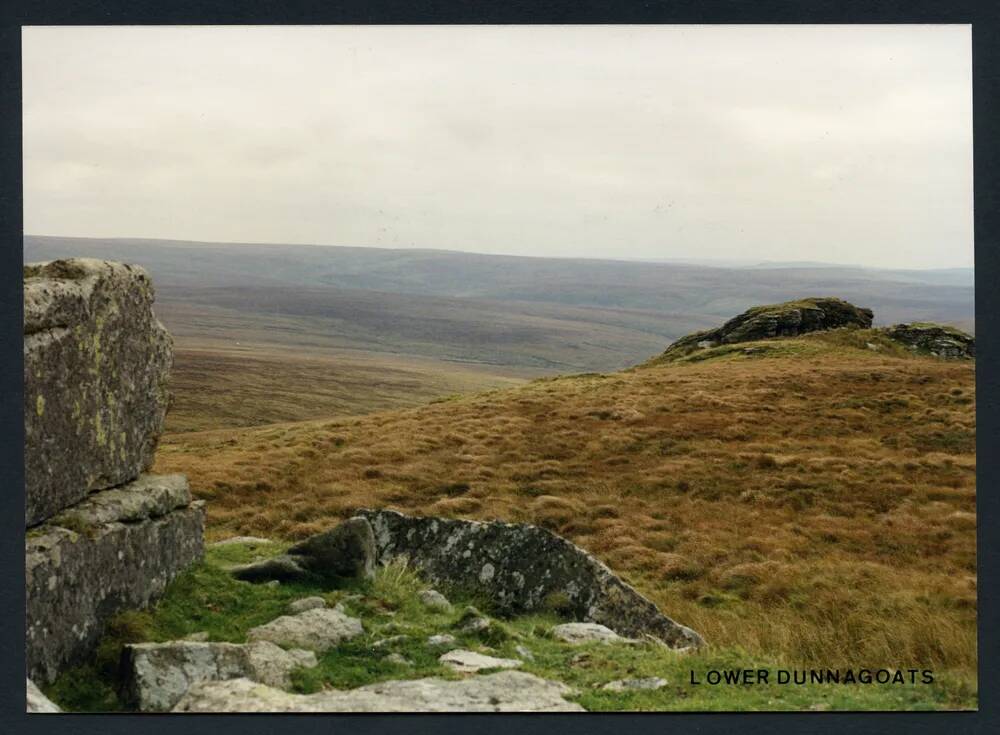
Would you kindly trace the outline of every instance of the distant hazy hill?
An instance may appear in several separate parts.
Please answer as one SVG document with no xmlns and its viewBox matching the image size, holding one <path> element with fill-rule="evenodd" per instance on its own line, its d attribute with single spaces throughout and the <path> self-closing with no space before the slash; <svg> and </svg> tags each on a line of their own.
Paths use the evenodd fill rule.
<svg viewBox="0 0 1000 735">
<path fill-rule="evenodd" d="M 874 310 L 877 324 L 917 320 L 942 322 L 974 330 L 972 270 L 894 271 L 812 264 L 783 266 L 721 267 L 676 263 L 496 256 L 447 251 L 283 245 L 222 244 L 155 240 L 24 237 L 25 261 L 87 255 L 142 264 L 153 274 L 158 291 L 159 312 L 169 328 L 180 336 L 364 349 L 559 371 L 615 369 L 643 361 L 679 336 L 714 325 L 753 304 L 773 303 L 805 296 L 836 296 Z"/>
</svg>

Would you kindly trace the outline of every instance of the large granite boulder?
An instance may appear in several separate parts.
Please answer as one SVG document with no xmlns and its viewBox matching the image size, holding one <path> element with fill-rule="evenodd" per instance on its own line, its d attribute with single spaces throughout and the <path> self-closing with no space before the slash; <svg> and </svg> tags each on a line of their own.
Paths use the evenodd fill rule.
<svg viewBox="0 0 1000 735">
<path fill-rule="evenodd" d="M 547 680 L 523 672 L 505 671 L 456 681 L 437 678 L 386 681 L 346 691 L 323 691 L 307 695 L 293 694 L 245 679 L 199 683 L 192 686 L 174 708 L 174 712 L 228 713 L 239 712 L 499 712 L 585 711 L 582 706 L 564 699 L 573 691 L 563 683 Z"/>
<path fill-rule="evenodd" d="M 969 359 L 975 357 L 975 339 L 970 335 L 955 328 L 933 323 L 896 324 L 886 329 L 887 335 L 912 350 L 928 352 L 938 357 L 956 359 Z"/>
<path fill-rule="evenodd" d="M 284 647 L 293 647 L 319 652 L 323 652 L 333 648 L 343 641 L 349 640 L 363 634 L 364 630 L 360 620 L 349 616 L 340 609 L 315 608 L 293 615 L 282 616 L 265 624 L 250 629 L 247 634 L 248 641 L 268 641 Z"/>
<path fill-rule="evenodd" d="M 51 682 L 63 667 L 77 663 L 94 649 L 109 618 L 122 610 L 143 607 L 162 593 L 169 581 L 203 555 L 204 510 L 201 502 L 192 502 L 186 479 L 180 475 L 143 477 L 122 487 L 95 493 L 82 502 L 26 533 L 26 635 L 28 676 L 39 681 Z"/>
<path fill-rule="evenodd" d="M 374 539 L 369 523 L 363 518 L 352 518 L 327 531 L 308 538 L 290 547 L 285 554 L 233 569 L 234 576 L 245 581 L 254 582 L 276 580 L 280 581 L 331 580 L 346 578 L 370 579 L 374 575 L 375 554 Z"/>
<path fill-rule="evenodd" d="M 858 307 L 837 298 L 807 298 L 776 304 L 754 307 L 731 319 L 718 328 L 695 333 L 684 337 L 671 344 L 664 353 L 663 358 L 681 357 L 701 349 L 722 345 L 783 337 L 792 337 L 811 332 L 847 327 L 870 328 L 873 320 L 873 313 L 870 309 Z"/>
<path fill-rule="evenodd" d="M 172 361 L 172 339 L 152 313 L 153 289 L 149 276 L 138 266 L 87 259 L 68 259 L 24 266 L 24 378 L 26 525 L 33 526 L 92 492 L 131 481 L 150 466 L 168 405 L 167 377 Z"/>
<path fill-rule="evenodd" d="M 611 572 L 608 567 L 564 538 L 532 525 L 408 516 L 389 510 L 361 510 L 358 515 L 368 519 L 373 528 L 379 564 L 385 564 L 397 557 L 405 557 L 433 584 L 487 597 L 499 613 L 511 616 L 550 608 L 579 621 L 600 623 L 627 637 L 652 637 L 678 649 L 701 645 L 704 641 L 697 633 L 667 617 L 650 601 Z"/>
<path fill-rule="evenodd" d="M 141 711 L 168 711 L 178 702 L 192 685 L 198 682 L 245 678 L 274 687 L 285 688 L 290 686 L 290 673 L 298 668 L 312 668 L 319 664 L 314 652 L 295 649 L 287 651 L 268 641 L 260 641 L 243 644 L 215 642 L 171 641 L 162 643 L 145 643 L 126 646 L 123 658 L 123 668 L 126 678 L 126 698 Z"/>
</svg>

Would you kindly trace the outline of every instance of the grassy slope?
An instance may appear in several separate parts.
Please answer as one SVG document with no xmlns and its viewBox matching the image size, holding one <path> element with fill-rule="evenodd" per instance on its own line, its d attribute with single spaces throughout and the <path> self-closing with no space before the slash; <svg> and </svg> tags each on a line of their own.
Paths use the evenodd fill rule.
<svg viewBox="0 0 1000 735">
<path fill-rule="evenodd" d="M 374 582 L 338 589 L 300 584 L 272 587 L 235 581 L 223 567 L 280 551 L 279 544 L 262 553 L 260 548 L 235 545 L 209 549 L 205 560 L 173 582 L 160 602 L 149 611 L 126 613 L 115 619 L 92 662 L 64 673 L 46 691 L 52 699 L 70 711 L 112 711 L 122 709 L 118 664 L 122 645 L 128 642 L 174 640 L 195 632 L 207 632 L 211 640 L 242 642 L 248 629 L 284 614 L 290 601 L 308 595 L 322 594 L 331 605 L 342 601 L 350 614 L 361 617 L 366 634 L 320 656 L 319 667 L 293 673 L 293 691 L 311 692 L 330 687 L 345 689 L 385 680 L 434 676 L 452 679 L 460 678 L 436 660 L 443 649 L 428 648 L 426 637 L 446 631 L 457 635 L 457 646 L 493 655 L 524 660 L 523 670 L 545 678 L 564 681 L 576 691 L 572 697 L 589 710 L 786 710 L 819 709 L 866 710 L 972 708 L 976 703 L 974 691 L 960 678 L 939 675 L 932 684 L 852 685 L 775 685 L 777 662 L 735 649 L 713 649 L 685 656 L 658 645 L 568 645 L 552 638 L 548 631 L 561 620 L 551 613 L 494 622 L 487 633 L 460 633 L 453 628 L 468 600 L 453 599 L 454 609 L 449 612 L 430 611 L 417 601 L 422 582 L 402 564 L 379 570 Z M 750 667 L 771 669 L 769 686 L 712 686 L 691 684 L 691 671 L 703 682 L 709 669 L 736 669 Z M 612 680 L 654 676 L 666 679 L 669 684 L 660 690 L 617 693 L 600 689 Z M 411 665 L 384 660 L 389 653 L 402 654 Z M 378 650 L 371 645 L 388 637 L 402 638 Z M 531 651 L 529 659 L 517 647 Z"/>
<path fill-rule="evenodd" d="M 708 360 L 654 365 L 622 373 L 542 379 L 516 389 L 493 391 L 418 408 L 363 417 L 165 436 L 155 470 L 187 472 L 198 495 L 208 500 L 210 538 L 246 532 L 293 540 L 318 531 L 362 506 L 389 506 L 412 512 L 533 522 L 554 529 L 596 554 L 654 599 L 668 614 L 702 633 L 719 650 L 739 649 L 789 665 L 929 667 L 973 682 L 976 652 L 974 365 L 864 349 L 865 334 L 834 333 L 780 342 L 757 356 L 731 350 Z"/>
<path fill-rule="evenodd" d="M 457 394 L 520 384 L 524 380 L 513 369 L 500 374 L 498 369 L 403 356 L 381 355 L 346 350 L 309 352 L 300 349 L 293 352 L 272 344 L 258 345 L 225 341 L 179 339 L 170 380 L 173 402 L 165 424 L 167 433 L 267 424 L 341 415 L 355 415 L 414 406 Z"/>
</svg>

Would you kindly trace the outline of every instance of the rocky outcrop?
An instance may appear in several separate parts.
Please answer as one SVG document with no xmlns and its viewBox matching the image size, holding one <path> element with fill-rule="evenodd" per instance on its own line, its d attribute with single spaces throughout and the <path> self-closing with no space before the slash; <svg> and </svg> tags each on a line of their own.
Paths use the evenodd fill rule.
<svg viewBox="0 0 1000 735">
<path fill-rule="evenodd" d="M 28 675 L 41 682 L 52 681 L 62 668 L 80 662 L 93 651 L 110 617 L 123 610 L 147 606 L 178 573 L 202 556 L 204 516 L 203 504 L 193 502 L 186 479 L 179 475 L 161 477 L 141 474 L 152 462 L 168 403 L 166 383 L 172 360 L 172 340 L 152 312 L 153 288 L 147 273 L 136 266 L 86 259 L 69 259 L 24 266 L 24 358 L 26 537 L 26 634 Z"/>
<path fill-rule="evenodd" d="M 60 713 L 61 709 L 45 696 L 38 688 L 31 679 L 27 679 L 26 706 L 27 713 L 35 713 L 39 714 L 48 713 Z"/>
<path fill-rule="evenodd" d="M 955 328 L 931 323 L 911 323 L 909 324 L 899 324 L 889 327 L 885 331 L 889 337 L 914 351 L 928 352 L 938 357 L 954 359 L 970 359 L 975 357 L 975 339 L 970 335 Z"/>
<path fill-rule="evenodd" d="M 168 405 L 167 376 L 172 360 L 171 338 L 152 313 L 153 289 L 148 274 L 137 266 L 87 259 L 72 259 L 25 265 L 24 272 L 24 384 L 26 525 L 35 525 L 92 492 L 131 481 L 150 466 Z"/>
<path fill-rule="evenodd" d="M 573 691 L 563 683 L 546 680 L 523 672 L 506 671 L 455 681 L 433 678 L 378 683 L 347 691 L 324 691 L 308 695 L 292 694 L 245 679 L 195 684 L 174 708 L 174 712 L 523 712 L 565 712 L 584 711 L 581 706 L 565 699 Z"/>
<path fill-rule="evenodd" d="M 720 345 L 783 337 L 797 336 L 805 333 L 845 327 L 868 328 L 872 325 L 873 313 L 870 309 L 860 308 L 836 298 L 807 298 L 778 304 L 754 307 L 731 319 L 716 329 L 698 332 L 679 339 L 669 346 L 662 357 L 669 358 L 681 357 L 701 349 L 715 347 Z"/>
<path fill-rule="evenodd" d="M 388 510 L 363 510 L 357 514 L 370 522 L 374 533 L 378 562 L 383 565 L 398 557 L 406 557 L 430 582 L 443 588 L 457 588 L 489 599 L 499 614 L 514 615 L 549 609 L 579 621 L 601 623 L 623 636 L 654 638 L 679 649 L 703 644 L 700 635 L 664 615 L 654 604 L 612 573 L 605 565 L 569 541 L 533 525 L 415 517 Z"/>
<path fill-rule="evenodd" d="M 352 518 L 328 531 L 312 536 L 293 546 L 284 554 L 235 569 L 232 574 L 241 580 L 254 582 L 275 580 L 282 581 L 301 581 L 311 579 L 335 580 L 339 578 L 355 578 L 370 579 L 374 573 L 375 547 L 371 527 L 364 519 Z"/>
<path fill-rule="evenodd" d="M 204 512 L 201 502 L 192 503 L 186 478 L 179 475 L 161 477 L 145 476 L 125 486 L 97 493 L 26 534 L 27 660 L 29 676 L 40 681 L 51 681 L 64 666 L 81 661 L 96 645 L 108 619 L 121 610 L 143 607 L 162 593 L 168 582 L 202 555 Z"/>
<path fill-rule="evenodd" d="M 295 649 L 287 651 L 268 641 L 260 641 L 243 644 L 212 642 L 173 641 L 164 643 L 146 643 L 127 646 L 122 660 L 127 684 L 126 699 L 141 711 L 168 711 L 180 700 L 192 685 L 201 682 L 245 678 L 274 687 L 287 688 L 290 684 L 289 673 L 298 668 L 311 668 L 318 665 L 314 652 Z"/>
</svg>

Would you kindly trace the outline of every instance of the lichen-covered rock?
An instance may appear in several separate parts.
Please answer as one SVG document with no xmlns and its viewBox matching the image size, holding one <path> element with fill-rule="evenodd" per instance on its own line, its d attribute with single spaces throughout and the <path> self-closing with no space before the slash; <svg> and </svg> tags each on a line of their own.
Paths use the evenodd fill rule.
<svg viewBox="0 0 1000 735">
<path fill-rule="evenodd" d="M 328 650 L 343 641 L 351 639 L 363 633 L 363 628 L 360 620 L 346 615 L 342 610 L 322 608 L 308 610 L 296 615 L 282 616 L 266 624 L 250 629 L 247 635 L 248 641 L 267 640 L 282 646 L 300 648 L 320 652 Z"/>
<path fill-rule="evenodd" d="M 938 357 L 954 359 L 967 359 L 975 357 L 975 339 L 971 335 L 952 327 L 930 323 L 913 323 L 909 324 L 899 324 L 886 328 L 886 335 L 915 351 L 926 351 Z"/>
<path fill-rule="evenodd" d="M 297 668 L 312 668 L 318 664 L 315 654 L 310 651 L 295 649 L 287 651 L 268 641 L 257 641 L 246 644 L 182 641 L 146 643 L 126 646 L 123 659 L 128 701 L 142 711 L 168 711 L 176 704 L 192 685 L 198 682 L 245 678 L 275 687 L 286 688 L 290 685 L 289 675 Z"/>
<path fill-rule="evenodd" d="M 168 404 L 167 378 L 172 361 L 172 339 L 152 313 L 153 287 L 146 271 L 136 266 L 89 259 L 71 259 L 25 265 L 24 272 L 24 382 L 26 525 L 33 526 L 96 490 L 116 486 L 134 479 L 151 465 Z"/>
<path fill-rule="evenodd" d="M 458 588 L 488 598 L 500 614 L 513 615 L 554 608 L 574 620 L 600 623 L 627 637 L 651 636 L 676 649 L 703 644 L 700 635 L 664 615 L 654 604 L 611 572 L 608 567 L 572 543 L 544 529 L 531 525 L 408 516 L 389 510 L 365 510 L 358 513 L 369 520 L 374 531 L 378 563 L 383 564 L 403 556 L 432 583 L 443 588 Z"/>
<path fill-rule="evenodd" d="M 295 581 L 319 578 L 327 579 L 348 578 L 370 579 L 374 575 L 375 554 L 373 533 L 369 523 L 364 518 L 352 518 L 327 531 L 308 538 L 289 548 L 286 553 L 276 557 L 236 568 L 233 572 L 234 576 L 245 581 L 257 582 L 266 581 Z"/>
<path fill-rule="evenodd" d="M 44 695 L 31 679 L 27 679 L 26 708 L 27 713 L 60 713 L 61 709 Z"/>
<path fill-rule="evenodd" d="M 49 683 L 63 667 L 80 662 L 96 645 L 108 619 L 122 610 L 143 607 L 161 594 L 170 580 L 203 555 L 204 510 L 202 502 L 191 503 L 187 481 L 180 475 L 163 477 L 146 476 L 121 488 L 95 493 L 82 503 L 28 532 L 26 539 L 26 635 L 28 676 Z"/>
<path fill-rule="evenodd" d="M 857 307 L 845 301 L 834 298 L 807 298 L 778 304 L 754 307 L 731 319 L 716 329 L 693 333 L 672 343 L 663 354 L 664 358 L 671 359 L 684 356 L 693 352 L 722 345 L 781 337 L 795 336 L 811 332 L 845 327 L 868 328 L 872 326 L 873 312 L 869 309 Z"/>
<path fill-rule="evenodd" d="M 532 712 L 553 711 L 566 712 L 585 711 L 581 706 L 564 698 L 573 692 L 563 683 L 546 680 L 523 672 L 506 671 L 455 681 L 433 678 L 382 682 L 347 691 L 324 691 L 309 695 L 293 694 L 244 679 L 238 679 L 221 682 L 206 682 L 194 685 L 174 708 L 174 712 L 230 713 L 235 712 Z"/>
<path fill-rule="evenodd" d="M 523 663 L 519 660 L 494 657 L 467 650 L 458 649 L 447 652 L 439 657 L 439 662 L 459 673 L 472 673 L 488 669 L 508 669 L 520 667 Z"/>
</svg>

